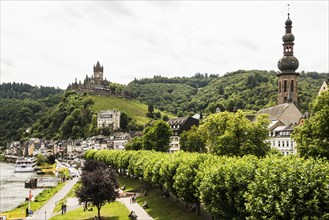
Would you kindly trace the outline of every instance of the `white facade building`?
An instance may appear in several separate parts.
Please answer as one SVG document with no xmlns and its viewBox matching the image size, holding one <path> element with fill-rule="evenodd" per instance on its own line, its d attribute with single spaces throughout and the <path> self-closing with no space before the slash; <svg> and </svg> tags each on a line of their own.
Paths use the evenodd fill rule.
<svg viewBox="0 0 329 220">
<path fill-rule="evenodd" d="M 115 110 L 101 110 L 98 115 L 97 122 L 97 126 L 98 128 L 109 127 L 114 131 L 120 128 L 120 118 L 121 114 L 119 111 Z"/>
<path fill-rule="evenodd" d="M 277 149 L 282 152 L 284 156 L 295 154 L 297 153 L 296 145 L 294 141 L 290 136 L 294 129 L 294 126 L 279 126 L 274 129 L 270 131 L 268 142 L 270 143 L 270 147 L 273 148 Z"/>
<path fill-rule="evenodd" d="M 125 150 L 125 147 L 128 142 L 129 142 L 130 138 L 130 137 L 129 133 L 117 132 L 116 131 L 113 135 L 112 137 L 111 135 L 112 146 L 114 150 Z"/>
<path fill-rule="evenodd" d="M 318 95 L 318 96 L 322 94 L 321 93 L 328 90 L 329 83 L 329 79 L 326 81 L 324 81 L 319 90 Z"/>
<path fill-rule="evenodd" d="M 268 114 L 271 122 L 269 126 L 269 139 L 267 140 L 270 144 L 271 148 L 275 148 L 282 152 L 283 156 L 284 155 L 296 154 L 297 152 L 296 144 L 290 136 L 293 131 L 295 126 L 298 125 L 300 120 L 303 116 L 297 107 L 292 103 L 286 103 L 278 105 L 272 107 L 260 110 L 256 115 L 263 114 Z"/>
</svg>

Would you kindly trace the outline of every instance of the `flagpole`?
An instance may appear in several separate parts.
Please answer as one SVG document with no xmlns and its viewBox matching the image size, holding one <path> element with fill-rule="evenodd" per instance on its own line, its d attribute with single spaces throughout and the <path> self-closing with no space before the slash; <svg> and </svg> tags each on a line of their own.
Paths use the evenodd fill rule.
<svg viewBox="0 0 329 220">
<path fill-rule="evenodd" d="M 29 197 L 28 210 L 28 216 L 30 212 L 30 202 L 32 197 L 32 193 L 30 189 L 29 191 Z"/>
</svg>

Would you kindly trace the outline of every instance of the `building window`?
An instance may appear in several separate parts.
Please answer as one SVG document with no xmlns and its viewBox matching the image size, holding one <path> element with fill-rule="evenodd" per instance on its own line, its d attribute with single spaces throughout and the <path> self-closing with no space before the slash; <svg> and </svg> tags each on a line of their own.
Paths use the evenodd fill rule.
<svg viewBox="0 0 329 220">
<path fill-rule="evenodd" d="M 284 92 L 287 92 L 287 80 L 284 80 Z"/>
<path fill-rule="evenodd" d="M 279 93 L 281 93 L 281 81 L 279 81 L 278 90 Z"/>
<path fill-rule="evenodd" d="M 294 82 L 295 81 L 291 80 L 291 84 L 290 87 L 291 85 L 290 90 L 292 92 L 294 92 Z"/>
<path fill-rule="evenodd" d="M 286 141 L 286 146 L 289 147 L 289 141 Z"/>
<path fill-rule="evenodd" d="M 278 141 L 278 147 L 281 147 L 280 141 Z"/>
</svg>

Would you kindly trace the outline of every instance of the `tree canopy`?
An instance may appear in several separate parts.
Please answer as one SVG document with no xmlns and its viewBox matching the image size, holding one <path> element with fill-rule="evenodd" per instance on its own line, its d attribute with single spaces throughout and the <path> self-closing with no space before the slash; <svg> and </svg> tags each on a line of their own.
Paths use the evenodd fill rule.
<svg viewBox="0 0 329 220">
<path fill-rule="evenodd" d="M 207 150 L 205 146 L 206 146 L 206 142 L 200 132 L 197 132 L 198 128 L 196 126 L 192 126 L 192 128 L 191 129 L 187 131 L 183 131 L 181 135 L 180 136 L 180 142 L 179 140 L 180 146 L 180 150 L 191 152 L 206 152 Z"/>
<path fill-rule="evenodd" d="M 224 112 L 213 114 L 207 117 L 206 122 L 200 126 L 198 130 L 207 141 L 206 145 L 209 151 L 217 155 L 240 156 L 250 154 L 262 157 L 266 155 L 270 149 L 268 145 L 265 141 L 267 138 L 268 132 L 267 128 L 269 124 L 268 116 L 262 115 L 258 116 L 255 122 L 252 122 L 248 120 L 243 112 L 239 110 L 236 113 Z"/>
<path fill-rule="evenodd" d="M 0 147 L 5 146 L 6 142 L 15 140 L 16 141 L 24 140 L 28 135 L 29 129 L 35 121 L 44 116 L 60 101 L 60 97 L 62 90 L 51 87 L 39 87 L 21 83 L 17 83 L 6 83 L 0 84 Z"/>
<path fill-rule="evenodd" d="M 305 121 L 305 124 L 299 126 L 294 129 L 293 137 L 297 144 L 298 150 L 301 156 L 308 157 L 324 157 L 329 159 L 329 91 L 321 92 L 321 95 L 316 98 L 312 104 L 311 111 L 311 115 L 309 119 Z"/>
<path fill-rule="evenodd" d="M 93 158 L 104 162 L 115 169 L 123 173 L 139 177 L 144 181 L 163 190 L 164 188 L 176 196 L 189 203 L 195 203 L 197 209 L 199 202 L 203 203 L 206 209 L 212 214 L 215 219 L 328 219 L 329 213 L 329 168 L 328 160 L 310 158 L 306 159 L 296 156 L 280 157 L 272 155 L 260 158 L 252 155 L 237 157 L 219 156 L 211 154 L 180 152 L 170 154 L 162 152 L 148 151 L 133 151 L 93 150 L 86 153 L 86 158 Z"/>
<path fill-rule="evenodd" d="M 118 192 L 117 190 L 119 187 L 116 174 L 112 169 L 106 166 L 103 162 L 91 160 L 86 160 L 84 172 L 82 173 L 81 180 L 81 186 L 77 189 L 76 194 L 80 202 L 87 203 L 89 202 L 96 206 L 98 210 L 98 217 L 100 220 L 100 213 L 101 207 L 105 205 L 105 203 L 109 202 L 114 202 L 118 196 Z"/>
<path fill-rule="evenodd" d="M 166 152 L 169 148 L 169 143 L 171 134 L 171 130 L 170 127 L 167 122 L 165 122 L 161 120 L 156 120 L 152 126 L 150 126 L 146 127 L 144 131 L 143 142 L 143 149 L 148 150 L 152 150 Z"/>
<path fill-rule="evenodd" d="M 132 95 L 132 97 L 145 103 L 150 103 L 161 110 L 165 110 L 174 114 L 180 117 L 186 115 L 191 112 L 196 113 L 204 112 L 211 113 L 215 113 L 217 109 L 233 112 L 235 107 L 236 109 L 253 110 L 257 111 L 263 108 L 275 105 L 277 94 L 277 72 L 273 71 L 249 70 L 238 70 L 238 71 L 227 73 L 220 77 L 217 75 L 197 74 L 193 77 L 178 77 L 170 78 L 158 76 L 150 78 L 131 81 L 125 89 Z M 328 74 L 312 72 L 301 72 L 298 83 L 298 92 L 301 108 L 308 111 L 308 105 L 317 94 L 317 92 L 323 81 L 328 78 Z"/>
</svg>

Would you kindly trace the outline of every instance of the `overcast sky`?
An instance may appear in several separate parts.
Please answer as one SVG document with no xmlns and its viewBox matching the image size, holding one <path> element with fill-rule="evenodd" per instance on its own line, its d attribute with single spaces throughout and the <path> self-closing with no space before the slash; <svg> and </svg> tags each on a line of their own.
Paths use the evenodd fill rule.
<svg viewBox="0 0 329 220">
<path fill-rule="evenodd" d="M 283 56 L 282 37 L 285 32 L 284 23 L 287 18 L 287 4 L 290 3 L 290 17 L 293 23 L 292 32 L 295 36 L 294 54 L 300 62 L 299 71 L 309 71 L 328 72 L 328 1 L 179 1 L 32 1 L 17 1 L 1 0 L 1 82 L 22 82 L 31 84 L 64 88 L 76 79 L 83 80 L 87 74 L 91 77 L 94 66 L 98 60 L 104 67 L 104 76 L 112 82 L 127 84 L 135 78 L 139 79 L 159 75 L 170 77 L 179 76 L 193 76 L 196 72 L 221 75 L 241 69 L 277 70 L 277 61 Z"/>
</svg>

